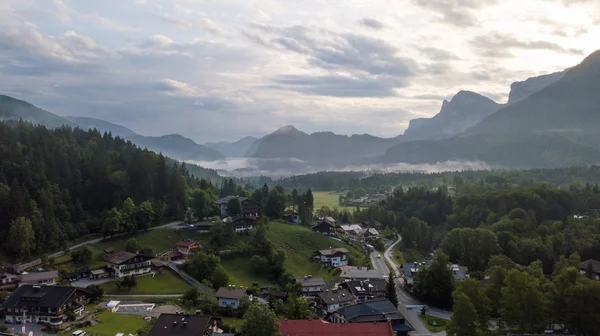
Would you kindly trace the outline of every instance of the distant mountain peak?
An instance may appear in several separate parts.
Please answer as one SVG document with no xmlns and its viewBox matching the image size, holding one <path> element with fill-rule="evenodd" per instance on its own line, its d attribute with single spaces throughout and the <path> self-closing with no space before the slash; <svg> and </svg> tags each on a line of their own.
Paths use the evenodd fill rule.
<svg viewBox="0 0 600 336">
<path fill-rule="evenodd" d="M 300 131 L 292 125 L 288 125 L 281 127 L 271 134 L 278 135 L 288 135 L 297 134 L 306 135 L 306 133 Z"/>
</svg>

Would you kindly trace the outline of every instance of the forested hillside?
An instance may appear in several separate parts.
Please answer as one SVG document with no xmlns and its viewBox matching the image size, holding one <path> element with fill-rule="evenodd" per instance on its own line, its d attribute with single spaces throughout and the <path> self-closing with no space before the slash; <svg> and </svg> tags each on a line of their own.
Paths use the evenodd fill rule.
<svg viewBox="0 0 600 336">
<path fill-rule="evenodd" d="M 63 246 L 69 241 L 93 233 L 109 234 L 146 228 L 153 221 L 182 218 L 187 207 L 187 188 L 201 184 L 184 167 L 150 151 L 139 149 L 130 142 L 91 130 L 87 131 L 65 127 L 49 130 L 42 126 L 34 126 L 25 122 L 16 122 L 10 124 L 0 123 L 0 244 L 6 254 L 15 259 L 22 259 L 32 254 L 51 252 Z"/>
</svg>

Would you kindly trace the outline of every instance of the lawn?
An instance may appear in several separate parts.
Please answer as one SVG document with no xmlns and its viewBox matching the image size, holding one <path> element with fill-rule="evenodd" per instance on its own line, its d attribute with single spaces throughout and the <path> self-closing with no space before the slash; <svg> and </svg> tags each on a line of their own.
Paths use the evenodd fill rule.
<svg viewBox="0 0 600 336">
<path fill-rule="evenodd" d="M 120 332 L 126 335 L 131 334 L 135 334 L 137 330 L 148 324 L 142 317 L 136 315 L 120 314 L 113 313 L 109 311 L 105 311 L 97 315 L 99 323 L 94 326 L 86 328 L 81 328 L 90 335 L 107 336 L 113 336 Z"/>
<path fill-rule="evenodd" d="M 229 284 L 239 286 L 251 287 L 253 283 L 257 283 L 262 286 L 263 285 L 267 285 L 272 282 L 265 276 L 257 275 L 253 274 L 250 266 L 249 259 L 237 257 L 238 258 L 232 258 L 222 259 L 222 265 L 225 269 L 229 277 Z"/>
<path fill-rule="evenodd" d="M 444 319 L 430 315 L 422 316 L 424 315 L 419 315 L 420 318 L 425 325 L 431 332 L 436 332 L 434 333 L 445 331 L 447 325 L 450 321 L 446 319 Z"/>
<path fill-rule="evenodd" d="M 341 206 L 339 204 L 339 193 L 334 192 L 322 191 L 313 191 L 314 203 L 314 209 L 317 210 L 321 208 L 322 206 L 326 206 L 332 209 L 337 208 L 341 210 L 343 209 L 347 210 L 351 212 L 354 211 L 355 207 Z"/>
<path fill-rule="evenodd" d="M 101 284 L 100 286 L 104 289 L 107 294 L 183 294 L 191 287 L 185 282 L 172 272 L 168 270 L 164 270 L 161 274 L 156 273 L 154 277 L 151 275 L 147 275 L 136 278 L 138 284 L 130 290 L 124 289 L 121 290 L 117 289 L 113 282 Z"/>
<path fill-rule="evenodd" d="M 357 260 L 365 255 L 353 247 L 326 237 L 305 227 L 292 224 L 286 224 L 278 222 L 270 222 L 267 236 L 273 243 L 276 247 L 281 248 L 286 252 L 285 269 L 295 277 L 301 277 L 305 275 L 310 275 L 323 277 L 326 281 L 334 279 L 336 277 L 331 270 L 321 270 L 321 265 L 310 261 L 314 251 L 322 249 L 341 247 L 346 247 Z"/>
<path fill-rule="evenodd" d="M 141 233 L 133 237 L 134 238 L 138 240 L 142 248 L 151 248 L 153 253 L 157 254 L 172 248 L 176 242 L 187 238 L 202 242 L 208 240 L 208 234 L 200 234 L 191 230 L 167 228 L 162 228 Z M 112 248 L 116 251 L 123 250 L 128 239 L 133 238 L 131 237 L 126 237 L 99 242 L 96 246 L 100 249 Z"/>
<path fill-rule="evenodd" d="M 223 323 L 224 324 L 230 327 L 234 327 L 239 331 L 240 331 L 243 325 L 243 319 L 231 317 L 222 317 Z"/>
</svg>

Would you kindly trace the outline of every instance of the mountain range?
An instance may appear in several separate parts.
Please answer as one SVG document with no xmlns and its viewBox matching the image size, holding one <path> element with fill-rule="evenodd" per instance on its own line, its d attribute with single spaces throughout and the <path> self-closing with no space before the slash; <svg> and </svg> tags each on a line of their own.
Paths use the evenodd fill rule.
<svg viewBox="0 0 600 336">
<path fill-rule="evenodd" d="M 224 157 L 219 152 L 196 143 L 192 140 L 176 134 L 156 137 L 146 136 L 140 135 L 128 128 L 96 118 L 78 117 L 62 117 L 52 113 L 36 107 L 30 103 L 0 94 L 0 120 L 17 120 L 21 119 L 36 124 L 40 124 L 50 128 L 55 128 L 64 125 L 72 127 L 79 127 L 83 129 L 96 129 L 101 132 L 110 132 L 113 136 L 117 136 L 131 141 L 140 147 L 149 149 L 156 152 L 160 152 L 174 159 L 185 161 L 190 160 L 203 161 L 220 159 Z"/>
<path fill-rule="evenodd" d="M 366 134 L 347 136 L 327 132 L 305 133 L 289 124 L 259 139 L 249 136 L 234 142 L 217 142 L 201 145 L 188 138 L 176 134 L 153 137 L 141 135 L 125 127 L 99 119 L 78 117 L 61 117 L 14 98 L 0 95 L 0 119 L 22 119 L 52 127 L 63 125 L 93 128 L 127 139 L 138 145 L 180 160 L 206 161 L 219 160 L 225 157 L 242 157 L 265 161 L 267 165 L 286 165 L 290 162 L 318 169 L 336 169 L 357 164 L 420 163 L 433 163 L 454 160 L 480 161 L 503 167 L 534 167 L 597 163 L 600 152 L 599 139 L 596 130 L 600 124 L 600 98 L 595 91 L 600 85 L 600 52 L 595 52 L 578 65 L 560 72 L 531 78 L 512 84 L 507 104 L 502 104 L 475 92 L 461 90 L 449 100 L 444 100 L 439 113 L 432 117 L 411 120 L 404 134 L 391 138 L 381 138 Z"/>
</svg>

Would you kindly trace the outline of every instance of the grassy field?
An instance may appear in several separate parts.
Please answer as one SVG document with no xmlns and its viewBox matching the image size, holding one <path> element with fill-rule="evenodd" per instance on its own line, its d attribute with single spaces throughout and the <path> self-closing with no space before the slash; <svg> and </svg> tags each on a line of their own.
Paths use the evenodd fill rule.
<svg viewBox="0 0 600 336">
<path fill-rule="evenodd" d="M 326 206 L 332 209 L 337 208 L 341 210 L 344 209 L 352 212 L 356 207 L 339 206 L 339 194 L 334 192 L 320 191 L 313 192 L 314 202 L 314 210 L 320 209 L 322 206 Z"/>
<path fill-rule="evenodd" d="M 135 334 L 137 330 L 148 324 L 142 317 L 136 315 L 120 314 L 113 313 L 109 311 L 105 311 L 97 315 L 98 320 L 100 323 L 94 326 L 82 329 L 90 335 L 107 336 L 113 336 L 120 332 L 126 335 L 131 334 Z M 70 336 L 70 333 L 66 334 Z"/>
<path fill-rule="evenodd" d="M 172 248 L 177 241 L 189 238 L 200 242 L 200 245 L 208 239 L 208 234 L 200 234 L 191 230 L 167 228 L 162 228 L 141 233 L 133 237 L 138 240 L 142 248 L 151 248 L 154 254 L 156 254 Z M 112 248 L 117 251 L 125 248 L 126 241 L 132 237 L 125 237 L 125 238 L 103 241 L 95 245 L 102 250 L 108 248 Z"/>
<path fill-rule="evenodd" d="M 137 285 L 130 290 L 124 289 L 118 290 L 113 282 L 101 284 L 100 286 L 104 289 L 107 294 L 183 294 L 191 287 L 181 279 L 170 271 L 164 270 L 162 274 L 156 274 L 153 278 L 151 274 L 135 278 L 137 281 Z"/>
<path fill-rule="evenodd" d="M 321 270 L 320 264 L 311 262 L 311 258 L 314 251 L 331 247 L 344 247 L 348 249 L 354 257 L 359 258 L 365 254 L 352 247 L 324 236 L 305 227 L 297 225 L 274 222 L 270 222 L 267 234 L 268 238 L 273 242 L 276 247 L 281 248 L 286 252 L 285 269 L 297 278 L 305 275 L 322 276 L 326 281 L 335 278 L 334 274 L 328 270 Z"/>
<path fill-rule="evenodd" d="M 449 320 L 440 318 L 433 316 L 429 315 L 423 316 L 424 315 L 419 315 L 421 320 L 422 320 L 425 325 L 429 330 L 429 331 L 437 333 L 437 332 L 441 332 L 446 330 L 446 327 L 449 322 Z"/>
<path fill-rule="evenodd" d="M 230 258 L 226 259 L 222 259 L 222 265 L 225 269 L 229 276 L 229 284 L 238 286 L 251 287 L 253 283 L 257 283 L 260 285 L 267 285 L 272 282 L 265 276 L 256 275 L 252 272 L 249 261 L 249 258 Z"/>
</svg>

